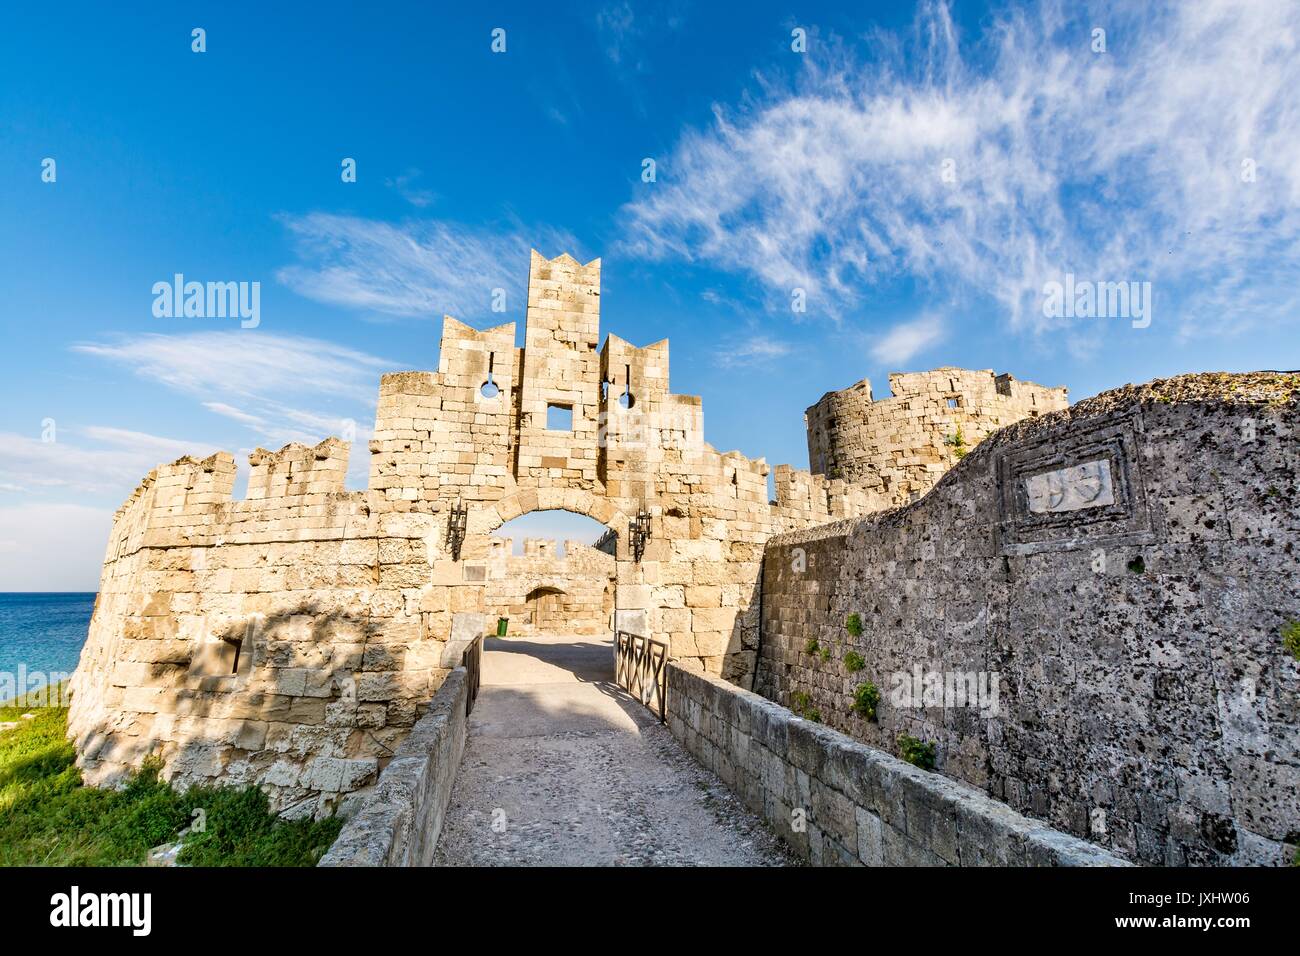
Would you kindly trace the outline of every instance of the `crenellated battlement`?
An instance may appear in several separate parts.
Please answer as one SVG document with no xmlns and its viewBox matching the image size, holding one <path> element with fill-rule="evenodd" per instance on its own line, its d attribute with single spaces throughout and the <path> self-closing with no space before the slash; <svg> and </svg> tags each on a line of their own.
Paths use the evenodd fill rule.
<svg viewBox="0 0 1300 956">
<path fill-rule="evenodd" d="M 337 438 L 328 438 L 312 447 L 293 442 L 274 453 L 258 447 L 249 457 L 250 470 L 246 500 L 254 501 L 334 494 L 344 492 L 350 445 Z"/>
<path fill-rule="evenodd" d="M 811 471 L 862 486 L 890 505 L 906 504 L 928 491 L 960 458 L 992 432 L 1020 420 L 1068 407 L 1067 389 L 1042 386 L 992 371 L 943 367 L 932 371 L 889 374 L 891 397 L 876 401 L 867 378 L 839 391 L 828 392 L 805 413 Z"/>
</svg>

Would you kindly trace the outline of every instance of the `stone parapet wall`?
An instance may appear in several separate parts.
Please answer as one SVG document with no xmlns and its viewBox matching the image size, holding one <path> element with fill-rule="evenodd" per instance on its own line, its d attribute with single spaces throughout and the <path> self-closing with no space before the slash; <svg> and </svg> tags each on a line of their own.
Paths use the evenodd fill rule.
<svg viewBox="0 0 1300 956">
<path fill-rule="evenodd" d="M 920 769 L 793 714 L 786 708 L 727 682 L 668 663 L 668 728 L 703 765 L 718 775 L 755 812 L 762 815 L 799 856 L 817 866 L 1125 866 L 1125 861 L 1096 846 L 1025 817 L 974 788 Z"/>
<path fill-rule="evenodd" d="M 372 866 L 410 867 L 431 865 L 467 737 L 468 674 L 460 666 L 451 672 L 431 701 L 427 711 L 394 754 L 376 785 L 318 865 L 322 867 Z"/>
<path fill-rule="evenodd" d="M 1282 628 L 1300 617 L 1300 583 L 1294 556 L 1300 537 L 1300 375 L 1260 374 L 1187 376 L 1109 392 L 1060 412 L 1015 424 L 986 439 L 916 505 L 772 538 L 765 551 L 759 691 L 871 745 L 896 752 L 900 733 L 935 745 L 938 769 L 1060 829 L 1097 841 L 1134 860 L 1158 865 L 1290 863 L 1300 829 L 1300 665 L 1283 646 Z M 881 697 L 873 720 L 851 710 L 854 690 L 870 681 Z M 963 705 L 961 687 L 976 705 L 981 679 L 989 702 L 997 677 L 997 708 Z M 858 671 L 845 662 L 850 652 L 862 662 Z"/>
<path fill-rule="evenodd" d="M 906 504 L 927 492 L 955 463 L 992 432 L 1017 421 L 1067 407 L 1067 390 L 1018 381 L 1008 374 L 945 367 L 928 372 L 890 374 L 891 397 L 875 401 L 869 381 L 865 379 L 848 388 L 828 393 L 805 412 L 811 472 L 850 481 L 885 499 L 888 506 Z"/>
</svg>

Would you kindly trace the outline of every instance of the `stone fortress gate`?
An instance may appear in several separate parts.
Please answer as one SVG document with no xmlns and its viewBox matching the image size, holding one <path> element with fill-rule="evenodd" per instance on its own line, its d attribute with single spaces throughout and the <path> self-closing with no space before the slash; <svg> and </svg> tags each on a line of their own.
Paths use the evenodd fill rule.
<svg viewBox="0 0 1300 956">
<path fill-rule="evenodd" d="M 232 501 L 236 462 L 228 452 L 197 460 L 187 457 L 152 471 L 115 515 L 90 636 L 75 676 L 70 725 L 88 781 L 111 780 L 156 752 L 176 779 L 261 783 L 281 806 L 321 800 L 318 811 L 371 782 L 449 670 L 444 654 L 456 614 L 495 612 L 508 597 L 490 578 L 496 529 L 520 514 L 563 508 L 608 526 L 616 627 L 665 640 L 675 657 L 737 681 L 747 681 L 757 656 L 756 593 L 764 543 L 773 534 L 868 512 L 888 502 L 845 481 L 776 467 L 774 502 L 768 499 L 768 463 L 706 444 L 700 398 L 670 393 L 668 341 L 637 347 L 613 334 L 599 344 L 600 260 L 582 265 L 566 254 L 552 260 L 531 253 L 524 347 L 516 348 L 514 322 L 481 331 L 445 317 L 438 372 L 398 372 L 382 377 L 366 492 L 344 489 L 350 446 L 337 439 L 252 453 L 246 498 Z M 627 531 L 640 514 L 650 533 L 636 554 Z M 572 422 L 566 431 L 547 428 L 549 409 L 560 409 Z"/>
<path fill-rule="evenodd" d="M 890 377 L 892 397 L 875 402 L 867 381 L 825 396 L 806 412 L 812 473 L 776 465 L 771 501 L 768 463 L 706 444 L 700 398 L 670 392 L 668 341 L 638 347 L 612 334 L 599 344 L 600 263 L 531 255 L 523 348 L 512 322 L 482 331 L 444 317 L 438 369 L 382 376 L 366 491 L 344 489 L 350 446 L 337 439 L 252 453 L 246 498 L 233 501 L 234 456 L 186 457 L 151 472 L 115 515 L 90 633 L 73 681 L 69 727 L 88 783 L 110 782 L 155 753 L 176 782 L 259 783 L 286 812 L 323 814 L 356 800 L 376 779 L 458 661 L 456 637 L 477 636 L 505 615 L 534 630 L 565 616 L 594 631 L 625 630 L 666 642 L 679 667 L 753 689 L 888 751 L 900 731 L 938 742 L 938 770 L 1075 834 L 1102 840 L 1132 858 L 1181 862 L 1274 860 L 1295 834 L 1300 763 L 1295 744 L 1297 665 L 1282 653 L 1277 633 L 1300 609 L 1295 570 L 1298 376 L 1193 376 L 1118 390 L 1067 408 L 1065 390 L 955 367 Z M 983 720 L 966 711 L 908 710 L 883 699 L 874 721 L 850 712 L 856 685 L 869 676 L 880 685 L 924 660 L 963 672 L 1001 671 L 1010 686 L 1007 710 Z M 493 533 L 516 516 L 556 508 L 587 516 L 608 527 L 597 549 L 576 545 L 562 574 L 532 566 L 553 561 L 537 543 L 517 560 Z M 1141 738 L 1155 718 L 1169 723 L 1160 740 Z M 704 748 L 727 778 L 720 739 Z"/>
</svg>

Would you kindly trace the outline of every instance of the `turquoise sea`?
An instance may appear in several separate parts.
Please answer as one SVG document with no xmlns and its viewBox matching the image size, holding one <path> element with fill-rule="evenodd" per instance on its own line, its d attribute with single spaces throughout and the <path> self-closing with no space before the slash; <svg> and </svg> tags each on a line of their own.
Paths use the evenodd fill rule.
<svg viewBox="0 0 1300 956">
<path fill-rule="evenodd" d="M 96 596 L 92 593 L 0 593 L 0 686 L 15 683 L 20 673 L 28 676 L 61 673 L 69 674 L 75 669 L 86 638 Z M 0 698 L 8 695 L 0 689 Z"/>
</svg>

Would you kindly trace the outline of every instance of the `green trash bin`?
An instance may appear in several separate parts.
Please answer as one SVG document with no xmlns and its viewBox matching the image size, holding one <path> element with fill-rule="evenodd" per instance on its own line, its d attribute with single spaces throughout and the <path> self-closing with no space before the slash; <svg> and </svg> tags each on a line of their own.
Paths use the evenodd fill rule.
<svg viewBox="0 0 1300 956">
<path fill-rule="evenodd" d="M 508 622 L 508 618 L 503 617 L 498 618 L 496 635 L 499 637 L 505 637 L 507 634 Z"/>
</svg>

